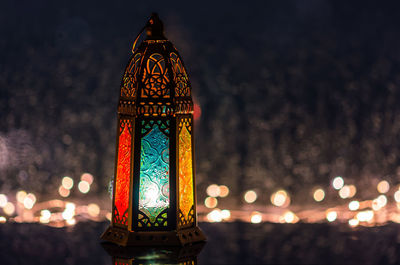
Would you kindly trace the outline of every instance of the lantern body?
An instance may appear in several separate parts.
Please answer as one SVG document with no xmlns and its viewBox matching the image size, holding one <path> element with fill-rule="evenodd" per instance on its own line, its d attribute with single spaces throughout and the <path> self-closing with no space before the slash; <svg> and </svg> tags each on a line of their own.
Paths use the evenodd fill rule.
<svg viewBox="0 0 400 265">
<path fill-rule="evenodd" d="M 203 234 L 197 226 L 194 162 L 193 109 L 190 83 L 180 55 L 174 46 L 161 34 L 153 34 L 143 41 L 131 57 L 122 79 L 118 112 L 117 141 L 113 198 L 113 204 L 111 225 L 102 236 L 102 239 L 122 245 L 182 245 L 193 242 L 206 240 Z M 157 18 L 152 15 L 153 23 L 148 30 L 156 32 Z"/>
</svg>

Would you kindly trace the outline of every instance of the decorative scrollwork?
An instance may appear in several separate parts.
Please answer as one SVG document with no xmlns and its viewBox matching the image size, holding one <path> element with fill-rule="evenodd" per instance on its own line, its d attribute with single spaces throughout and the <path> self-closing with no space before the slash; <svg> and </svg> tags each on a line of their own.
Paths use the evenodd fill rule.
<svg viewBox="0 0 400 265">
<path fill-rule="evenodd" d="M 145 214 L 141 211 L 139 209 L 138 218 L 138 227 L 163 227 L 168 226 L 167 218 L 168 208 L 164 210 L 156 217 L 154 222 L 151 222 L 150 218 Z"/>
<path fill-rule="evenodd" d="M 169 86 L 168 85 L 170 81 L 167 74 L 168 70 L 165 65 L 165 59 L 161 54 L 157 53 L 152 53 L 147 60 L 146 67 L 144 68 L 143 77 L 142 81 L 144 86 L 142 89 L 141 98 L 169 98 L 170 96 Z"/>
<path fill-rule="evenodd" d="M 171 54 L 170 52 L 170 58 L 172 67 L 173 75 L 174 73 L 175 91 L 175 96 L 177 97 L 181 97 L 190 96 L 190 90 L 188 76 L 187 76 L 185 68 L 184 68 L 180 58 L 176 53 L 172 52 Z"/>
<path fill-rule="evenodd" d="M 157 124 L 161 132 L 163 132 L 164 135 L 169 136 L 170 134 L 170 129 L 169 131 L 170 125 L 170 121 L 168 120 L 160 120 L 156 119 L 158 120 L 143 120 L 142 123 L 141 136 L 147 135 L 152 129 L 154 124 Z"/>
<path fill-rule="evenodd" d="M 113 223 L 120 224 L 126 226 L 128 225 L 128 209 L 120 216 L 119 212 L 117 208 L 114 209 Z"/>
<path fill-rule="evenodd" d="M 178 211 L 179 213 L 178 223 L 179 227 L 188 227 L 193 225 L 194 223 L 194 205 L 193 205 L 190 210 L 187 217 L 184 215 L 181 210 Z"/>
<path fill-rule="evenodd" d="M 136 93 L 137 80 L 137 76 L 139 71 L 141 59 L 141 53 L 136 53 L 133 57 L 129 63 L 128 67 L 126 69 L 124 74 L 123 79 L 121 90 L 121 97 L 132 98 L 134 98 Z"/>
</svg>

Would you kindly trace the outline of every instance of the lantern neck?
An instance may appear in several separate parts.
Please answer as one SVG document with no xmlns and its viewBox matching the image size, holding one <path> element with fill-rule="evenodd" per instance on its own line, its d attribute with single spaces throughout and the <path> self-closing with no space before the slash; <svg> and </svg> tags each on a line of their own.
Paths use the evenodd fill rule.
<svg viewBox="0 0 400 265">
<path fill-rule="evenodd" d="M 151 17 L 150 18 L 145 27 L 145 29 L 147 37 L 146 39 L 149 40 L 166 40 L 166 38 L 164 35 L 164 28 L 163 23 L 160 19 L 157 13 L 152 13 Z"/>
</svg>

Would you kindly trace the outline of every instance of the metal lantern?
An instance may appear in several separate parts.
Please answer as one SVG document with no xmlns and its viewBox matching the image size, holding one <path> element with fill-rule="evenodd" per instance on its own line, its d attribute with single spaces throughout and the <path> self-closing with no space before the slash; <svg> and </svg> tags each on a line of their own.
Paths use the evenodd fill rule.
<svg viewBox="0 0 400 265">
<path fill-rule="evenodd" d="M 113 193 L 112 219 L 109 228 L 102 234 L 102 239 L 121 245 L 180 245 L 205 240 L 203 233 L 197 226 L 194 161 L 193 104 L 189 79 L 181 57 L 172 43 L 165 38 L 163 31 L 163 24 L 157 14 L 153 14 L 136 39 L 132 50 L 133 54 L 122 78 L 118 111 L 117 144 Z M 135 51 L 135 44 L 144 29 L 147 37 Z"/>
</svg>

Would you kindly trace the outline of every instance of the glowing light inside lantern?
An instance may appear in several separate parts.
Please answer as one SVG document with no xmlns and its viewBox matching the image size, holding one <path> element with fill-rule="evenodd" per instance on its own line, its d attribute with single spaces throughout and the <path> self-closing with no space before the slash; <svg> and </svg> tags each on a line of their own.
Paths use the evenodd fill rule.
<svg viewBox="0 0 400 265">
<path fill-rule="evenodd" d="M 113 221 L 118 224 L 126 226 L 127 224 L 127 220 L 129 201 L 130 176 L 131 172 L 131 165 L 132 135 L 133 128 L 131 120 L 127 119 L 123 119 L 120 121 L 119 134 L 118 156 L 115 188 L 114 203 Z M 90 186 L 89 183 L 82 179 L 81 182 L 87 183 L 87 187 Z"/>
<path fill-rule="evenodd" d="M 179 208 L 184 218 L 186 223 L 190 222 L 194 218 L 189 218 L 190 212 L 194 205 L 194 197 L 193 180 L 192 157 L 192 148 L 191 135 L 188 130 L 187 126 L 183 122 L 181 130 L 179 134 L 179 197 Z"/>
<path fill-rule="evenodd" d="M 160 129 L 159 124 L 153 124 L 150 131 L 142 130 L 147 134 L 142 137 L 141 142 L 140 180 L 139 195 L 139 210 L 146 215 L 151 223 L 154 223 L 157 217 L 165 210 L 169 207 L 169 139 Z M 164 226 L 168 225 L 165 221 Z"/>
</svg>

